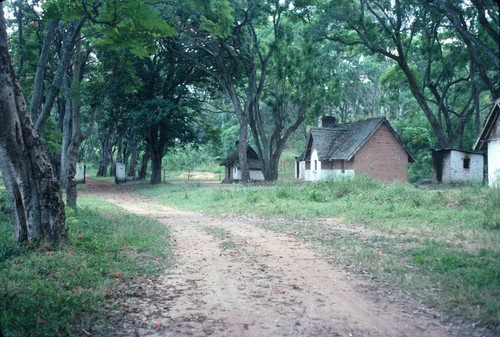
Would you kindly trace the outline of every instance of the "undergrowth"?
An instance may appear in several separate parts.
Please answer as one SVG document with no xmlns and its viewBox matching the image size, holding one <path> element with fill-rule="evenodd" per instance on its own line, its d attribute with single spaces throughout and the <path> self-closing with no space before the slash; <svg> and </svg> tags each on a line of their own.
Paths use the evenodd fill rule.
<svg viewBox="0 0 500 337">
<path fill-rule="evenodd" d="M 118 211 L 115 206 L 91 198 L 79 197 L 81 207 L 76 213 L 71 211 L 67 212 L 67 224 L 69 228 L 69 244 L 59 250 L 53 250 L 48 247 L 15 246 L 12 232 L 10 215 L 0 211 L 0 334 L 5 337 L 22 336 L 80 336 L 85 333 L 111 334 L 103 307 L 106 295 L 112 291 L 114 285 L 141 274 L 154 274 L 168 263 L 171 254 L 168 229 L 152 220 Z M 9 207 L 0 190 L 0 209 Z"/>
</svg>

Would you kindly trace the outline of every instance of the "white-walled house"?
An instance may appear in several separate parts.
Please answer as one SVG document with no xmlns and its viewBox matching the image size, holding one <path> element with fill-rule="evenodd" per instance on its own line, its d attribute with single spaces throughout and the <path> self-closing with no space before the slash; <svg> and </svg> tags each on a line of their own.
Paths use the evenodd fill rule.
<svg viewBox="0 0 500 337">
<path fill-rule="evenodd" d="M 480 134 L 474 146 L 474 151 L 480 151 L 485 152 L 487 159 L 487 165 L 486 167 L 488 183 L 489 187 L 496 187 L 500 188 L 500 99 L 497 99 L 486 119 Z"/>
<path fill-rule="evenodd" d="M 473 182 L 474 181 L 482 181 L 484 174 L 484 159 L 482 153 L 452 149 L 437 149 L 432 151 L 432 179 L 433 183 L 442 183 L 447 184 Z"/>
<path fill-rule="evenodd" d="M 225 167 L 225 176 L 222 182 L 225 183 L 231 183 L 241 180 L 241 170 L 239 160 L 238 146 L 236 146 L 236 149 L 223 160 L 220 165 Z M 247 151 L 247 162 L 249 167 L 250 179 L 252 181 L 265 181 L 264 176 L 261 168 L 261 164 L 255 151 L 251 146 L 248 146 Z"/>
<path fill-rule="evenodd" d="M 375 118 L 349 123 L 337 124 L 334 117 L 324 116 L 321 122 L 321 126 L 310 130 L 305 149 L 302 155 L 296 159 L 296 177 L 308 181 L 313 181 L 352 177 L 366 175 L 386 183 L 397 181 L 406 182 L 408 177 L 408 163 L 415 161 L 414 157 L 406 148 L 395 131 L 390 125 L 386 118 Z"/>
</svg>

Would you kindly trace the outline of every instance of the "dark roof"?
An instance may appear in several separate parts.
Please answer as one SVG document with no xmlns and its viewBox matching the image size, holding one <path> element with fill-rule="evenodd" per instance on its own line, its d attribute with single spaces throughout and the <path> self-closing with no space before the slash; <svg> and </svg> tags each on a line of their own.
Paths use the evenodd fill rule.
<svg viewBox="0 0 500 337">
<path fill-rule="evenodd" d="M 500 99 L 497 99 L 488 115 L 485 120 L 483 127 L 477 140 L 473 147 L 473 151 L 480 151 L 484 150 L 484 146 L 487 142 L 489 137 L 496 122 L 500 115 Z"/>
<path fill-rule="evenodd" d="M 408 154 L 409 161 L 414 162 L 415 158 L 411 152 L 406 148 L 395 131 L 390 125 L 386 118 L 375 118 L 349 123 L 339 124 L 326 128 L 315 128 L 311 129 L 308 138 L 304 155 L 302 159 L 310 158 L 312 142 L 314 141 L 318 154 L 319 160 L 351 160 L 356 153 L 377 130 L 382 124 L 386 125 Z"/>
<path fill-rule="evenodd" d="M 261 169 L 261 164 L 258 158 L 258 156 L 254 149 L 252 147 L 248 145 L 247 150 L 247 160 L 249 168 L 250 169 Z M 240 168 L 239 161 L 239 155 L 238 148 L 237 148 L 232 152 L 221 162 L 220 163 L 221 166 L 230 166 L 235 165 Z"/>
<path fill-rule="evenodd" d="M 475 151 L 464 150 L 451 148 L 444 148 L 442 149 L 432 149 L 432 152 L 437 153 L 444 153 L 454 151 L 470 154 L 474 154 L 483 155 L 483 153 Z"/>
</svg>

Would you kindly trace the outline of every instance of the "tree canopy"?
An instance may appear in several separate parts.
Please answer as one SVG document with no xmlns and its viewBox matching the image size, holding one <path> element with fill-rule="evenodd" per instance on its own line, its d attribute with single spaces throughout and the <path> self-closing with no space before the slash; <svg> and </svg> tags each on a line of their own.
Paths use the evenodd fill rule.
<svg viewBox="0 0 500 337">
<path fill-rule="evenodd" d="M 388 117 L 403 136 L 403 140 L 427 163 L 430 147 L 459 148 L 469 150 L 481 127 L 482 121 L 492 102 L 499 97 L 499 16 L 497 4 L 490 0 L 455 1 L 403 0 L 260 0 L 118 1 L 82 1 L 50 0 L 42 2 L 10 1 L 6 5 L 9 48 L 15 73 L 27 98 L 27 112 L 46 148 L 55 174 L 68 190 L 68 204 L 76 206 L 76 190 L 72 180 L 77 160 L 85 158 L 94 161 L 100 175 L 109 175 L 118 161 L 127 164 L 129 176 L 144 179 L 149 162 L 152 168 L 151 183 L 160 183 L 163 158 L 182 149 L 209 148 L 214 158 L 222 158 L 234 149 L 234 141 L 238 140 L 243 183 L 250 179 L 246 155 L 248 144 L 256 149 L 266 181 L 277 181 L 280 158 L 287 147 L 300 154 L 297 140 L 323 115 L 333 115 L 343 122 L 378 116 Z"/>
</svg>

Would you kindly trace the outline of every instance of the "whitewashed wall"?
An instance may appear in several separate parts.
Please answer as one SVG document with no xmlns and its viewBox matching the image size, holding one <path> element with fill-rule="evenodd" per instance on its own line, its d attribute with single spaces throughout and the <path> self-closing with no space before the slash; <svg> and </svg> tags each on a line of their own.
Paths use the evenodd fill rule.
<svg viewBox="0 0 500 337">
<path fill-rule="evenodd" d="M 483 181 L 483 175 L 484 163 L 482 154 L 477 154 L 465 153 L 460 151 L 452 150 L 449 157 L 444 159 L 442 171 L 442 183 L 460 183 L 476 181 Z M 467 169 L 463 167 L 463 162 L 464 158 L 469 158 L 470 160 L 469 168 Z"/>
<path fill-rule="evenodd" d="M 488 144 L 488 179 L 490 187 L 500 187 L 500 139 L 495 140 L 490 140 Z"/>
<path fill-rule="evenodd" d="M 264 177 L 262 171 L 258 170 L 251 170 L 249 171 L 250 175 L 250 180 L 261 181 L 265 180 L 264 179 Z M 234 166 L 233 165 L 232 171 L 233 169 L 233 179 L 236 180 L 241 180 L 241 170 L 238 168 Z"/>
</svg>

